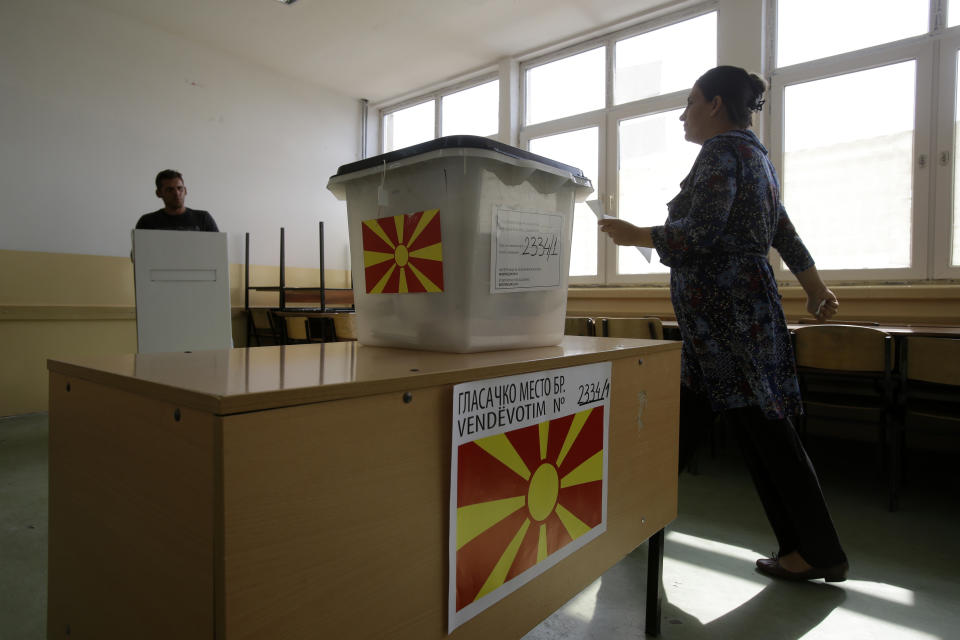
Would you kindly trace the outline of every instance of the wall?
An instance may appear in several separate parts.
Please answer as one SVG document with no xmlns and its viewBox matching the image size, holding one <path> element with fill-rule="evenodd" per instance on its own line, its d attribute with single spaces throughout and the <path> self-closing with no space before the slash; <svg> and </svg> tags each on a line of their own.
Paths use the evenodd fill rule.
<svg viewBox="0 0 960 640">
<path fill-rule="evenodd" d="M 46 410 L 45 358 L 55 354 L 135 350 L 130 232 L 139 215 L 163 206 L 154 194 L 153 178 L 158 170 L 172 167 L 184 173 L 190 207 L 210 210 L 222 231 L 227 232 L 234 306 L 241 303 L 245 232 L 250 232 L 254 282 L 275 284 L 279 253 L 279 227 L 286 227 L 286 260 L 293 283 L 319 284 L 318 221 L 324 222 L 328 286 L 342 286 L 348 264 L 345 205 L 325 190 L 326 179 L 341 165 L 359 158 L 359 109 L 357 100 L 278 75 L 244 61 L 75 0 L 49 0 L 42 3 L 0 3 L 0 182 L 0 338 L 6 355 L 0 367 L 0 415 Z"/>
</svg>

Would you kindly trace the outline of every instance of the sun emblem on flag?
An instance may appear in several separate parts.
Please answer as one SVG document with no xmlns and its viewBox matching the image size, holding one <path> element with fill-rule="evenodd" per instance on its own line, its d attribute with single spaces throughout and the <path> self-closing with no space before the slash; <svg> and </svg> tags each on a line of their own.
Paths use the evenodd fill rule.
<svg viewBox="0 0 960 640">
<path fill-rule="evenodd" d="M 514 578 L 602 523 L 604 407 L 599 406 L 575 414 L 466 443 L 458 447 L 458 472 L 456 528 L 456 607 L 458 611 Z"/>
<path fill-rule="evenodd" d="M 440 219 L 438 208 L 409 214 L 362 221 L 362 239 L 366 292 L 370 294 L 385 293 L 443 292 L 443 272 Z"/>
</svg>

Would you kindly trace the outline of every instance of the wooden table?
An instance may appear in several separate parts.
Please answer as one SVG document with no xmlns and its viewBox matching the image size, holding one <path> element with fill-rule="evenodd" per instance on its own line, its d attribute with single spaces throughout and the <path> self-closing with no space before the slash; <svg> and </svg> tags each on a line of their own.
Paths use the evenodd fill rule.
<svg viewBox="0 0 960 640">
<path fill-rule="evenodd" d="M 609 429 L 607 530 L 602 535 L 453 631 L 450 638 L 519 638 L 644 541 L 652 537 L 647 610 L 647 630 L 658 633 L 663 528 L 677 515 L 679 344 L 662 341 L 567 337 L 559 346 L 461 355 L 370 347 L 349 342 L 183 353 L 103 356 L 50 362 L 50 482 L 48 637 L 157 639 L 446 638 L 447 562 L 453 384 L 605 361 L 612 362 Z"/>
</svg>

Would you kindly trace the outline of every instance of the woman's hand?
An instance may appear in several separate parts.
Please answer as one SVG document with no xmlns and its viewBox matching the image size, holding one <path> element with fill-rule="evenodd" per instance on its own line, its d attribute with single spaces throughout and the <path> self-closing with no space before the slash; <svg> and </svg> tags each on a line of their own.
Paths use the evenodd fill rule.
<svg viewBox="0 0 960 640">
<path fill-rule="evenodd" d="M 824 322 L 837 314 L 839 303 L 835 294 L 825 286 L 822 290 L 812 295 L 808 292 L 806 310 L 820 322 Z"/>
<path fill-rule="evenodd" d="M 653 247 L 650 228 L 644 228 L 638 227 L 622 219 L 610 218 L 606 218 L 598 221 L 600 231 L 606 233 L 615 244 L 620 245 Z"/>
<path fill-rule="evenodd" d="M 806 310 L 820 322 L 824 322 L 838 313 L 839 303 L 835 294 L 827 288 L 819 274 L 817 267 L 812 265 L 796 275 L 807 296 Z"/>
</svg>

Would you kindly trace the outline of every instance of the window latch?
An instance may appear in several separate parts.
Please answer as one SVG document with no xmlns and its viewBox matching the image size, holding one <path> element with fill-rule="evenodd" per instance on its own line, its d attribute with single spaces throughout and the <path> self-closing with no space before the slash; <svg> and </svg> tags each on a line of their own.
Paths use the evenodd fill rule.
<svg viewBox="0 0 960 640">
<path fill-rule="evenodd" d="M 919 168 L 923 169 L 926 168 L 927 164 L 927 155 L 925 154 L 920 154 L 918 158 L 918 164 Z"/>
<path fill-rule="evenodd" d="M 950 162 L 950 151 L 941 151 L 939 158 L 939 162 L 940 166 L 948 166 Z"/>
</svg>

